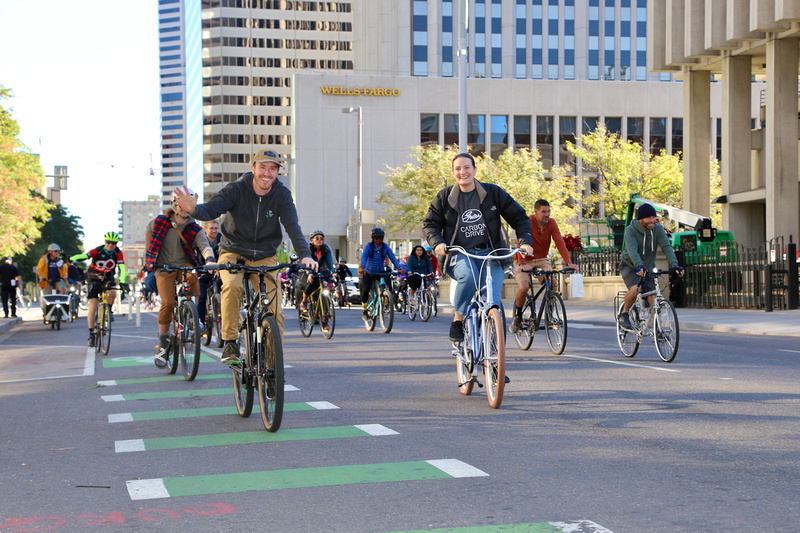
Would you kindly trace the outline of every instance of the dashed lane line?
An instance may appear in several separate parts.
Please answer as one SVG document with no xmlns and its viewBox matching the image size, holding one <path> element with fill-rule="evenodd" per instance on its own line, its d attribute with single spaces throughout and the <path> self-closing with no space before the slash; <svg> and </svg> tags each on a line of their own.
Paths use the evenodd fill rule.
<svg viewBox="0 0 800 533">
<path fill-rule="evenodd" d="M 150 411 L 140 412 L 108 414 L 108 423 L 114 423 L 191 418 L 224 415 L 233 415 L 238 413 L 234 406 L 225 406 L 223 407 L 214 407 L 159 411 Z M 297 403 L 286 403 L 283 408 L 284 412 L 339 409 L 339 407 L 329 402 L 299 402 Z M 260 413 L 260 405 L 253 405 L 253 413 Z"/>
</svg>

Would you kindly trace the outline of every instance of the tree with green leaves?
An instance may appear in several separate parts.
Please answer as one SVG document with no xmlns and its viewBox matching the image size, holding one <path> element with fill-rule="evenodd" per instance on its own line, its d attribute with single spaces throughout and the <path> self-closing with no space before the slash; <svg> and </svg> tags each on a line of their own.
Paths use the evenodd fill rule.
<svg viewBox="0 0 800 533">
<path fill-rule="evenodd" d="M 45 187 L 45 176 L 37 155 L 31 153 L 19 138 L 20 128 L 17 122 L 13 119 L 11 111 L 0 105 L 0 184 L 0 256 L 4 256 L 23 253 L 39 235 L 47 215 L 49 203 L 34 191 Z M 0 101 L 10 98 L 12 92 L 0 84 Z"/>
<path fill-rule="evenodd" d="M 16 257 L 19 269 L 24 281 L 35 281 L 34 270 L 40 258 L 47 252 L 47 248 L 50 243 L 57 243 L 61 248 L 63 257 L 67 257 L 84 252 L 83 245 L 84 232 L 79 222 L 79 217 L 72 215 L 63 206 L 50 204 L 51 208 L 45 217 L 45 224 L 41 232 L 32 243 L 24 255 Z"/>
<path fill-rule="evenodd" d="M 455 147 L 443 148 L 437 145 L 413 147 L 411 156 L 417 162 L 390 169 L 385 174 L 387 188 L 377 196 L 377 201 L 384 206 L 384 225 L 392 232 L 409 232 L 419 228 L 433 198 L 439 190 L 454 183 L 452 176 L 452 160 L 458 152 Z M 545 170 L 538 153 L 526 149 L 514 150 L 507 149 L 497 160 L 484 156 L 476 157 L 477 176 L 478 181 L 493 183 L 505 189 L 531 215 L 535 201 L 542 197 L 550 202 L 553 216 L 557 219 L 562 230 L 573 230 L 567 221 L 575 217 L 576 211 L 572 199 L 576 193 L 574 178 L 568 170 L 556 167 L 549 173 Z M 509 229 L 504 222 L 503 227 L 504 236 L 509 239 Z"/>
</svg>

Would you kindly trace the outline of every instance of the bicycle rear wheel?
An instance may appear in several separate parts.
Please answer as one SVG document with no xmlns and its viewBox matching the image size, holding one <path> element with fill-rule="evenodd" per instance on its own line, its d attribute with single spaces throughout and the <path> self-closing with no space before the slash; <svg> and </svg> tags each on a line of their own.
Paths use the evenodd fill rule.
<svg viewBox="0 0 800 533">
<path fill-rule="evenodd" d="M 327 339 L 332 338 L 335 328 L 335 307 L 333 299 L 331 295 L 328 293 L 322 295 L 320 301 L 319 320 L 320 318 L 320 329 L 323 335 Z"/>
<path fill-rule="evenodd" d="M 414 321 L 416 317 L 418 308 L 418 301 L 414 301 L 416 299 L 409 296 L 406 300 L 405 308 L 408 316 L 411 321 Z"/>
<path fill-rule="evenodd" d="M 469 345 L 469 321 L 465 319 L 463 323 L 464 340 L 460 345 L 459 352 L 456 359 L 457 367 L 458 386 L 460 391 L 463 395 L 470 395 L 474 386 L 474 382 L 472 379 L 472 373 L 474 366 L 474 362 L 472 356 L 472 352 Z"/>
<path fill-rule="evenodd" d="M 105 303 L 101 303 L 102 309 L 100 325 L 100 333 L 101 349 L 103 354 L 107 355 L 110 349 L 111 337 L 111 328 L 110 315 L 111 309 L 109 304 Z"/>
<path fill-rule="evenodd" d="M 430 292 L 421 288 L 417 290 L 423 291 L 420 294 L 420 304 L 419 311 L 420 317 L 423 322 L 427 322 L 431 315 L 431 309 L 432 305 L 430 299 L 431 297 Z"/>
<path fill-rule="evenodd" d="M 181 367 L 185 380 L 192 381 L 196 376 L 199 368 L 200 356 L 201 333 L 199 327 L 199 323 L 196 306 L 194 302 L 190 300 L 186 300 L 181 304 L 180 325 L 181 329 L 180 334 L 177 339 L 179 350 Z"/>
<path fill-rule="evenodd" d="M 251 338 L 248 332 L 248 328 L 246 323 L 247 317 L 244 311 L 240 311 L 240 319 L 243 326 L 239 333 L 239 354 L 240 364 L 231 366 L 235 402 L 238 414 L 242 417 L 249 417 L 252 411 L 254 395 L 254 388 L 249 379 L 250 372 L 249 363 L 249 355 L 251 347 Z"/>
<path fill-rule="evenodd" d="M 638 337 L 636 333 L 622 328 L 620 324 L 619 319 L 624 304 L 621 304 L 618 309 L 615 317 L 615 321 L 618 344 L 623 354 L 627 357 L 633 357 L 637 353 L 639 345 Z"/>
<path fill-rule="evenodd" d="M 211 299 L 212 305 L 213 327 L 213 333 L 216 339 L 216 344 L 218 348 L 223 347 L 223 341 L 221 337 L 221 297 L 219 293 L 215 293 Z"/>
<path fill-rule="evenodd" d="M 207 293 L 205 305 L 205 321 L 202 330 L 202 343 L 205 347 L 210 345 L 214 327 L 212 304 L 212 295 L 210 289 Z"/>
<path fill-rule="evenodd" d="M 495 308 L 490 310 L 484 325 L 483 340 L 483 363 L 486 382 L 487 396 L 490 407 L 499 408 L 502 402 L 505 382 L 505 341 L 503 331 L 503 320 L 499 309 Z"/>
<path fill-rule="evenodd" d="M 261 324 L 261 341 L 259 357 L 258 380 L 259 399 L 262 421 L 266 430 L 270 432 L 277 431 L 281 425 L 284 401 L 284 368 L 282 346 L 277 323 L 272 315 L 264 318 Z"/>
<path fill-rule="evenodd" d="M 391 332 L 393 326 L 394 314 L 393 298 L 391 290 L 386 288 L 381 291 L 380 297 L 381 299 L 381 312 L 380 319 L 382 332 L 387 334 Z"/>
<path fill-rule="evenodd" d="M 534 330 L 534 312 L 532 300 L 527 299 L 521 311 L 521 318 L 518 329 L 515 333 L 515 339 L 519 348 L 522 350 L 528 350 L 532 344 L 535 331 Z"/>
<path fill-rule="evenodd" d="M 552 352 L 557 355 L 563 353 L 566 343 L 568 330 L 567 326 L 565 306 L 561 297 L 558 293 L 552 292 L 547 292 L 545 299 L 545 314 L 544 312 L 545 330 L 548 344 Z"/>
<path fill-rule="evenodd" d="M 664 362 L 672 362 L 677 352 L 679 343 L 679 325 L 676 312 L 672 304 L 667 300 L 662 300 L 658 302 L 653 329 L 657 351 L 659 355 Z"/>
</svg>

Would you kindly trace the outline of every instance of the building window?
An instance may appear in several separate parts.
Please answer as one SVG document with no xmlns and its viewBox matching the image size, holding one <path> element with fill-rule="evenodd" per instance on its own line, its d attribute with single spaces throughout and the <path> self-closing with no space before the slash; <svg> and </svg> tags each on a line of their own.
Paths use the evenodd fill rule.
<svg viewBox="0 0 800 533">
<path fill-rule="evenodd" d="M 454 146 L 458 147 L 459 143 L 459 132 L 458 123 L 459 119 L 458 115 L 449 115 L 447 113 L 444 117 L 444 146 Z"/>
<path fill-rule="evenodd" d="M 451 77 L 454 75 L 453 30 L 453 0 L 442 0 L 442 77 Z"/>
<path fill-rule="evenodd" d="M 514 144 L 515 148 L 520 149 L 524 148 L 531 149 L 531 116 L 514 116 Z"/>
<path fill-rule="evenodd" d="M 600 117 L 583 117 L 583 126 L 581 129 L 584 131 L 580 132 L 584 135 L 588 135 L 597 129 L 597 125 L 600 121 Z"/>
<path fill-rule="evenodd" d="M 438 114 L 422 114 L 420 120 L 420 144 L 423 146 L 438 145 L 439 141 L 439 118 Z"/>
<path fill-rule="evenodd" d="M 622 133 L 622 117 L 606 117 L 605 122 L 606 128 L 609 133 L 615 134 L 621 137 Z"/>
<path fill-rule="evenodd" d="M 561 116 L 559 119 L 559 163 L 572 165 L 574 168 L 575 158 L 567 149 L 566 144 L 568 141 L 574 145 L 576 143 L 577 123 L 577 117 Z"/>
<path fill-rule="evenodd" d="M 660 155 L 661 151 L 666 149 L 666 118 L 650 118 L 649 122 L 650 124 L 650 142 L 649 140 L 650 153 L 654 155 Z"/>
<path fill-rule="evenodd" d="M 672 155 L 682 153 L 683 125 L 683 118 L 671 118 L 672 126 Z"/>
<path fill-rule="evenodd" d="M 428 72 L 427 45 L 427 0 L 414 0 L 413 7 L 413 76 L 427 76 Z"/>
<path fill-rule="evenodd" d="M 485 115 L 468 115 L 468 123 L 467 142 L 470 147 L 470 153 L 475 156 L 479 156 L 485 153 Z"/>
<path fill-rule="evenodd" d="M 553 162 L 553 116 L 536 116 L 536 125 L 537 139 L 536 148 L 540 155 L 544 168 L 549 170 L 552 166 Z"/>
<path fill-rule="evenodd" d="M 627 140 L 643 146 L 644 142 L 644 118 L 640 117 L 629 117 L 627 120 Z"/>
<path fill-rule="evenodd" d="M 497 159 L 508 147 L 508 116 L 504 115 L 492 115 L 490 123 L 491 147 L 491 154 L 492 158 Z"/>
</svg>

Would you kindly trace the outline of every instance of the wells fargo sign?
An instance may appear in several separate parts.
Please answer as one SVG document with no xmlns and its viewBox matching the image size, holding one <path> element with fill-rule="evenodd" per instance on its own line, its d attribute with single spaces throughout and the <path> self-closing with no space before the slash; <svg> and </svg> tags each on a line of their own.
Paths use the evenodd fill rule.
<svg viewBox="0 0 800 533">
<path fill-rule="evenodd" d="M 382 88 L 360 87 L 321 86 L 322 94 L 337 95 L 345 95 L 349 96 L 353 95 L 374 96 L 400 96 L 400 89 L 394 88 Z"/>
</svg>

